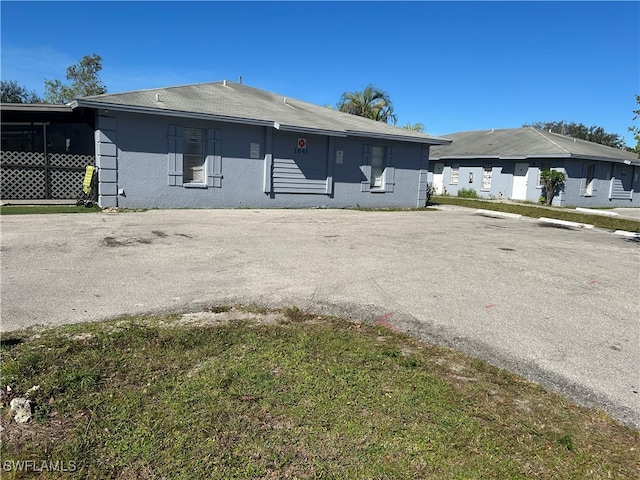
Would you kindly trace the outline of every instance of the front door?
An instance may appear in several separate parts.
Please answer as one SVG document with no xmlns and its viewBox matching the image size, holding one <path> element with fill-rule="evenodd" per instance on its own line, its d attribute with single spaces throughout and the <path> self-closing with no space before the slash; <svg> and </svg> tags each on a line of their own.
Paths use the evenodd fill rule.
<svg viewBox="0 0 640 480">
<path fill-rule="evenodd" d="M 441 195 L 443 192 L 443 179 L 444 163 L 434 163 L 433 180 L 433 185 L 436 195 Z"/>
<path fill-rule="evenodd" d="M 511 199 L 515 200 L 526 200 L 527 198 L 528 175 L 529 169 L 529 163 L 516 163 L 515 166 L 513 180 L 513 186 Z"/>
</svg>

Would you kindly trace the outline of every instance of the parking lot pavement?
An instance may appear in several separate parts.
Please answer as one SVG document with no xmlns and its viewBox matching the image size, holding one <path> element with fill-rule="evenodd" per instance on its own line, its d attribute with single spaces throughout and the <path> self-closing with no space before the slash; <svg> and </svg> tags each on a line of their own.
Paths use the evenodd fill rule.
<svg viewBox="0 0 640 480">
<path fill-rule="evenodd" d="M 640 243 L 600 230 L 562 229 L 541 225 L 534 219 L 501 219 L 475 215 L 472 209 L 451 207 L 438 211 L 408 212 L 369 212 L 345 210 L 157 210 L 137 213 L 7 216 L 1 218 L 1 307 L 3 332 L 37 324 L 51 325 L 100 320 L 127 314 L 151 312 L 194 311 L 211 304 L 241 303 L 275 307 L 292 306 L 369 321 L 382 318 L 421 339 L 447 344 L 538 381 L 586 405 L 597 405 L 624 423 L 640 427 L 640 324 Z"/>
</svg>

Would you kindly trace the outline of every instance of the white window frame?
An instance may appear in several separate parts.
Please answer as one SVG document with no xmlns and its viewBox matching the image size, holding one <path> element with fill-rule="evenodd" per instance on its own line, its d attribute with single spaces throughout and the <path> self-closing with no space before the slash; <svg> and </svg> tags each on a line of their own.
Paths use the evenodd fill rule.
<svg viewBox="0 0 640 480">
<path fill-rule="evenodd" d="M 451 167 L 450 184 L 458 184 L 459 182 L 459 178 L 460 168 L 458 163 L 453 163 Z"/>
<path fill-rule="evenodd" d="M 541 176 L 541 172 L 545 170 L 551 170 L 551 163 L 549 162 L 541 162 L 538 170 L 537 187 L 538 188 L 542 188 L 543 186 Z"/>
<path fill-rule="evenodd" d="M 372 189 L 384 189 L 384 174 L 385 168 L 386 148 L 381 146 L 372 146 L 371 161 L 371 176 L 370 180 Z"/>
<path fill-rule="evenodd" d="M 207 179 L 207 174 L 206 163 L 207 159 L 206 148 L 206 131 L 203 129 L 185 127 L 183 141 L 183 184 L 187 186 L 201 186 L 206 187 Z M 190 140 L 199 138 L 199 142 Z M 195 175 L 199 172 L 199 178 Z"/>
<path fill-rule="evenodd" d="M 482 179 L 482 190 L 489 190 L 491 189 L 492 177 L 492 165 L 491 164 L 483 166 Z"/>
<path fill-rule="evenodd" d="M 587 197 L 593 196 L 593 187 L 595 186 L 596 176 L 596 163 L 587 164 L 586 168 L 585 179 L 585 183 L 584 196 Z"/>
</svg>

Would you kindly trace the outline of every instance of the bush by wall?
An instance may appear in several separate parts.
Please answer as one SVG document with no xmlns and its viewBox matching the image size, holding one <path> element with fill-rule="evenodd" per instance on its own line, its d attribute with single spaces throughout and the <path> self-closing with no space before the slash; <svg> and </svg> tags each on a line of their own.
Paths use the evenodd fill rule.
<svg viewBox="0 0 640 480">
<path fill-rule="evenodd" d="M 467 198 L 479 198 L 477 193 L 474 189 L 470 188 L 462 188 L 458 190 L 457 195 L 458 197 Z"/>
</svg>

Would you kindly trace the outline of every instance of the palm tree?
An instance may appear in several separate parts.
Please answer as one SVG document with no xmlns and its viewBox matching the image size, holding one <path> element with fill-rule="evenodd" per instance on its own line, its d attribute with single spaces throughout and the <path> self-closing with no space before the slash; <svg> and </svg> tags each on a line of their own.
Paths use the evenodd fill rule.
<svg viewBox="0 0 640 480">
<path fill-rule="evenodd" d="M 347 92 L 343 93 L 337 105 L 338 110 L 344 112 L 386 123 L 391 123 L 396 124 L 397 118 L 393 111 L 393 106 L 388 94 L 370 83 L 362 92 Z"/>
<path fill-rule="evenodd" d="M 411 124 L 409 121 L 407 124 L 402 127 L 406 129 L 422 133 L 424 133 L 424 125 L 421 123 Z"/>
</svg>

